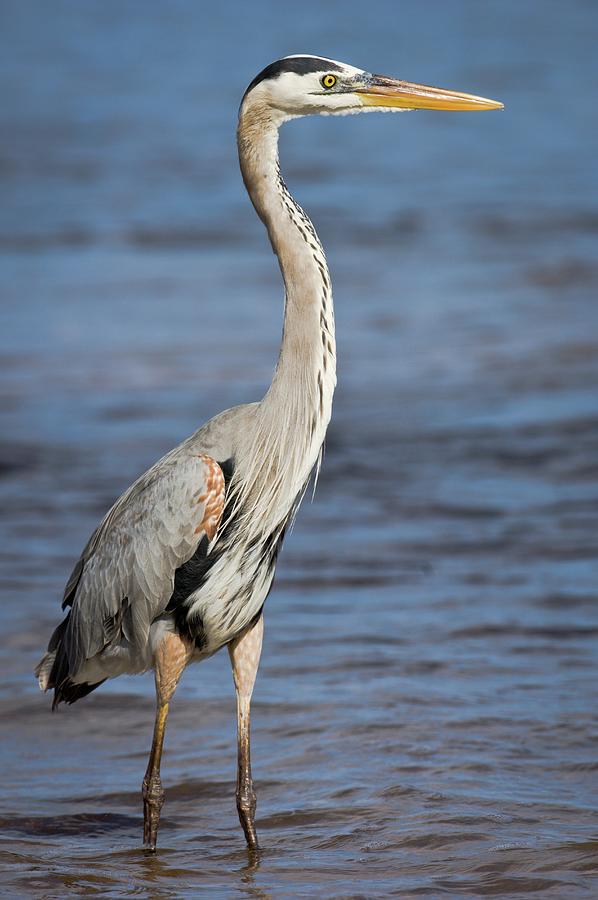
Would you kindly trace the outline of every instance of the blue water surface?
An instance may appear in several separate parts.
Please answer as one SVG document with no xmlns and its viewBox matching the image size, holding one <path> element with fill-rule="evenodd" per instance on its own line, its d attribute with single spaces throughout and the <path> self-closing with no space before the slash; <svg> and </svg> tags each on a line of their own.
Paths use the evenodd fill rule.
<svg viewBox="0 0 598 900">
<path fill-rule="evenodd" d="M 598 8 L 592 0 L 405 1 L 218 4 L 100 0 L 5 0 L 0 6 L 0 528 L 2 771 L 0 810 L 3 897 L 279 897 L 494 896 L 596 897 L 596 710 L 598 427 L 598 132 L 594 100 L 598 86 Z M 281 133 L 281 162 L 286 182 L 312 217 L 326 249 L 334 282 L 340 381 L 315 503 L 305 503 L 283 553 L 266 614 L 266 639 L 253 710 L 253 752 L 262 858 L 248 860 L 234 810 L 235 700 L 226 653 L 186 672 L 173 704 L 163 768 L 167 796 L 158 857 L 142 856 L 140 785 L 152 736 L 152 677 L 119 679 L 54 717 L 30 674 L 56 622 L 64 581 L 89 534 L 116 496 L 147 466 L 221 408 L 262 396 L 276 361 L 282 321 L 282 285 L 266 236 L 245 195 L 235 155 L 237 105 L 248 81 L 271 60 L 295 52 L 322 54 L 374 71 L 501 99 L 506 111 L 479 115 L 425 112 L 295 121 Z"/>
</svg>

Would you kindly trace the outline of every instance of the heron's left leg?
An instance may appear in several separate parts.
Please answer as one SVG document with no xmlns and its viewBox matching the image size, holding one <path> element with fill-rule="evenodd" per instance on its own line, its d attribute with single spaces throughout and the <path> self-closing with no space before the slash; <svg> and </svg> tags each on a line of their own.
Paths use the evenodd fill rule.
<svg viewBox="0 0 598 900">
<path fill-rule="evenodd" d="M 233 670 L 237 699 L 238 745 L 238 766 L 236 799 L 239 818 L 245 834 L 248 846 L 252 850 L 258 850 L 258 844 L 255 826 L 256 795 L 253 789 L 250 758 L 250 705 L 253 688 L 259 664 L 263 637 L 263 614 L 237 638 L 229 643 L 228 648 Z"/>
<path fill-rule="evenodd" d="M 175 633 L 167 633 L 157 648 L 154 665 L 155 673 L 156 699 L 157 704 L 153 738 L 148 765 L 143 782 L 142 790 L 144 805 L 144 844 L 151 851 L 155 852 L 160 813 L 165 798 L 160 777 L 160 767 L 169 703 L 184 669 L 190 657 L 190 647 Z"/>
</svg>

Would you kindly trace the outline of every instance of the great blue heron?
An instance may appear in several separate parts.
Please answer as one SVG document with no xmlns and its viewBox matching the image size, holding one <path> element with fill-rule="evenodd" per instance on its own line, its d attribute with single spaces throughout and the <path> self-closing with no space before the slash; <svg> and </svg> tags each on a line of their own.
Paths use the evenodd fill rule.
<svg viewBox="0 0 598 900">
<path fill-rule="evenodd" d="M 273 62 L 252 80 L 241 101 L 237 137 L 243 181 L 279 261 L 285 288 L 284 330 L 278 363 L 270 386 L 262 401 L 235 407 L 216 416 L 144 473 L 115 503 L 89 540 L 66 585 L 62 609 L 71 608 L 53 634 L 36 672 L 41 690 L 54 689 L 53 709 L 61 702 L 72 703 L 94 690 L 107 678 L 154 669 L 157 703 L 153 740 L 143 787 L 145 845 L 154 851 L 164 794 L 160 779 L 160 762 L 169 703 L 186 664 L 207 658 L 226 645 L 230 655 L 237 698 L 238 742 L 237 809 L 249 848 L 258 848 L 254 822 L 256 803 L 250 768 L 250 702 L 261 652 L 264 603 L 272 583 L 277 556 L 287 528 L 295 514 L 313 472 L 317 475 L 336 382 L 334 325 L 331 284 L 323 248 L 309 218 L 291 196 L 280 174 L 277 149 L 279 128 L 285 121 L 310 114 L 339 115 L 369 111 L 414 109 L 479 110 L 502 108 L 501 102 L 375 75 L 342 63 L 310 55 L 295 55 Z"/>
</svg>

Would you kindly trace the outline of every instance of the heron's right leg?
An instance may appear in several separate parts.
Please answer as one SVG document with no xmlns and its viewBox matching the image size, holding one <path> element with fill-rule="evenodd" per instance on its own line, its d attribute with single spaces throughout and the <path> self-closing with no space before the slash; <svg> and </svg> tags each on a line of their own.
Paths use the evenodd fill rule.
<svg viewBox="0 0 598 900">
<path fill-rule="evenodd" d="M 181 675 L 190 657 L 190 648 L 177 634 L 167 633 L 158 647 L 155 657 L 156 714 L 153 738 L 148 764 L 142 787 L 144 810 L 144 844 L 150 851 L 155 852 L 160 813 L 165 798 L 160 777 L 160 767 L 169 703 L 175 690 Z"/>
<path fill-rule="evenodd" d="M 250 704 L 261 653 L 263 634 L 263 614 L 238 637 L 228 645 L 237 697 L 238 755 L 237 790 L 236 794 L 238 815 L 246 837 L 248 848 L 253 851 L 258 850 L 258 844 L 255 826 L 256 795 L 253 788 L 250 758 Z"/>
</svg>

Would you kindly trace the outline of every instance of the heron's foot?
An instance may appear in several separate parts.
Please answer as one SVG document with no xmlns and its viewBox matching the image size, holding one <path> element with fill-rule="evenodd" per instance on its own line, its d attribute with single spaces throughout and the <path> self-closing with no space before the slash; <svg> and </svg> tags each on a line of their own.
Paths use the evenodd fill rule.
<svg viewBox="0 0 598 900">
<path fill-rule="evenodd" d="M 156 852 L 156 845 L 160 814 L 164 801 L 164 792 L 159 775 L 146 776 L 143 781 L 142 792 L 144 808 L 144 846 L 151 852 Z"/>
<path fill-rule="evenodd" d="M 239 819 L 245 835 L 248 847 L 252 851 L 257 851 L 259 848 L 255 826 L 255 815 L 257 800 L 255 793 L 252 786 L 242 791 L 238 791 L 236 795 L 236 800 Z"/>
</svg>

